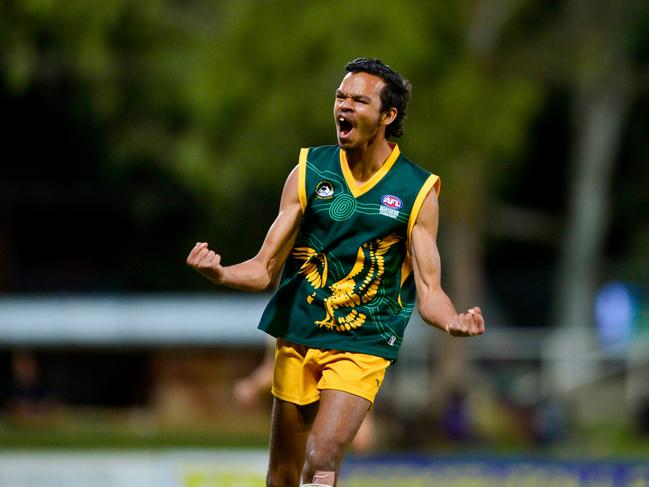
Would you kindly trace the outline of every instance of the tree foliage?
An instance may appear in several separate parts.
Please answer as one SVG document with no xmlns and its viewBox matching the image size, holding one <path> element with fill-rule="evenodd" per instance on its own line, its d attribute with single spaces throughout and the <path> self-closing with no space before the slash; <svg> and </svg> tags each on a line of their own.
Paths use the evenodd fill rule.
<svg viewBox="0 0 649 487">
<path fill-rule="evenodd" d="M 301 3 L 287 0 L 185 0 L 108 0 L 90 3 L 77 0 L 4 0 L 0 20 L 0 74 L 9 93 L 17 96 L 37 86 L 54 96 L 63 89 L 90 103 L 94 122 L 102 130 L 108 152 L 102 161 L 107 177 L 127 180 L 137 166 L 163 172 L 180 182 L 204 207 L 206 224 L 235 253 L 240 250 L 241 217 L 252 213 L 260 227 L 242 236 L 259 241 L 275 210 L 282 182 L 296 161 L 299 147 L 335 143 L 332 115 L 333 94 L 343 74 L 344 63 L 358 56 L 379 57 L 413 81 L 413 101 L 401 147 L 414 160 L 443 177 L 443 202 L 454 217 L 478 225 L 485 220 L 485 209 L 508 177 L 508 169 L 524 161 L 521 151 L 529 136 L 529 125 L 544 102 L 550 83 L 565 83 L 576 55 L 566 47 L 564 17 L 552 5 L 530 0 L 466 0 L 442 2 L 368 0 Z M 628 43 L 641 53 L 642 37 L 630 35 Z M 68 110 L 82 110 L 74 103 Z M 263 202 L 255 207 L 251 199 Z"/>
<path fill-rule="evenodd" d="M 413 158 L 453 181 L 456 161 L 511 159 L 525 134 L 525 122 L 538 95 L 528 81 L 488 72 L 463 54 L 463 33 L 470 2 L 455 2 L 444 7 L 416 2 L 341 1 L 298 4 L 287 0 L 210 2 L 203 0 L 187 2 L 114 0 L 93 4 L 77 1 L 31 0 L 9 3 L 4 16 L 2 58 L 7 85 L 16 94 L 36 83 L 68 83 L 91 94 L 96 117 L 102 120 L 111 139 L 110 171 L 120 171 L 127 164 L 153 164 L 175 175 L 210 206 L 234 202 L 249 188 L 278 187 L 294 163 L 300 146 L 335 142 L 331 112 L 332 93 L 343 74 L 344 62 L 359 56 L 380 57 L 410 78 L 414 86 L 414 100 L 404 145 Z"/>
</svg>

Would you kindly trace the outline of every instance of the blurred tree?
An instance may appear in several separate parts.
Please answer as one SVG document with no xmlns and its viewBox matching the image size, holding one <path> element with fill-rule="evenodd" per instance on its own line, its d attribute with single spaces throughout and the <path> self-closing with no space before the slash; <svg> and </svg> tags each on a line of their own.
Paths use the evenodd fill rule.
<svg viewBox="0 0 649 487">
<path fill-rule="evenodd" d="M 397 5 L 392 2 L 341 2 L 297 6 L 288 0 L 222 2 L 217 5 L 204 0 L 180 4 L 158 0 L 105 2 L 92 8 L 84 2 L 34 1 L 8 3 L 2 28 L 4 76 L 11 91 L 18 94 L 37 82 L 54 85 L 61 79 L 91 93 L 96 117 L 102 120 L 108 132 L 112 154 L 107 158 L 106 173 L 125 174 L 131 164 L 153 164 L 176 175 L 209 206 L 218 230 L 225 230 L 237 221 L 218 209 L 238 203 L 243 194 L 255 194 L 267 187 L 278 188 L 295 161 L 299 146 L 335 142 L 331 117 L 331 95 L 343 73 L 343 63 L 359 55 L 382 57 L 412 78 L 416 90 L 406 147 L 413 156 L 443 174 L 450 188 L 473 172 L 458 169 L 455 161 L 485 159 L 483 155 L 515 149 L 524 135 L 524 126 L 516 118 L 518 112 L 526 113 L 533 97 L 530 87 L 520 80 L 507 80 L 461 56 L 468 2 L 459 2 L 451 9 L 425 5 L 412 1 Z M 502 92 L 502 83 L 507 83 L 512 100 L 504 103 L 485 102 Z M 467 147 L 463 156 L 457 156 L 457 147 Z M 493 122 L 486 131 L 485 116 Z M 480 173 L 470 176 L 480 181 Z M 447 167 L 457 175 L 446 174 Z"/>
<path fill-rule="evenodd" d="M 486 298 L 485 288 L 484 242 L 500 183 L 510 167 L 519 161 L 519 152 L 525 141 L 528 126 L 537 110 L 543 93 L 541 84 L 532 77 L 519 74 L 502 65 L 499 60 L 509 45 L 502 39 L 504 26 L 516 16 L 518 5 L 515 1 L 456 2 L 453 20 L 443 32 L 452 35 L 453 42 L 446 53 L 444 62 L 430 66 L 425 75 L 429 81 L 414 85 L 418 108 L 424 107 L 425 113 L 412 111 L 410 132 L 412 149 L 425 160 L 427 154 L 433 154 L 434 160 L 431 169 L 442 174 L 442 247 L 447 257 L 449 293 L 460 310 L 479 303 L 485 308 Z M 443 340 L 438 350 L 441 379 L 438 383 L 446 392 L 459 390 L 470 383 L 466 350 L 468 343 L 448 338 Z M 435 9 L 431 9 L 429 18 L 436 18 Z"/>
<path fill-rule="evenodd" d="M 596 364 L 592 362 L 592 351 L 598 347 L 593 331 L 594 297 L 597 283 L 601 278 L 601 264 L 609 217 L 611 183 L 614 165 L 619 159 L 622 131 L 635 95 L 638 65 L 634 65 L 637 18 L 649 19 L 649 8 L 646 3 L 633 0 L 615 2 L 572 0 L 567 2 L 562 13 L 563 23 L 562 37 L 570 48 L 564 52 L 572 63 L 564 68 L 565 80 L 576 93 L 573 111 L 574 143 L 571 160 L 571 170 L 565 240 L 562 247 L 557 292 L 556 324 L 559 329 L 553 346 L 561 357 L 558 361 L 553 360 L 554 367 L 553 382 L 561 389 L 569 390 L 590 379 L 596 372 Z M 566 341 L 566 329 L 573 338 Z"/>
</svg>

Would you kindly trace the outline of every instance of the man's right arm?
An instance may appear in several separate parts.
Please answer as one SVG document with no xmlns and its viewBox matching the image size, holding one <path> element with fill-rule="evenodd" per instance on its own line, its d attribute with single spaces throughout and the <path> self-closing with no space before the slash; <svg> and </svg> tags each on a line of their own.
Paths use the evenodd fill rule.
<svg viewBox="0 0 649 487">
<path fill-rule="evenodd" d="M 244 262 L 230 266 L 221 266 L 221 256 L 209 248 L 207 242 L 198 242 L 189 254 L 186 260 L 187 264 L 212 281 L 217 284 L 246 291 L 263 291 L 272 287 L 296 239 L 302 214 L 302 209 L 298 195 L 298 167 L 296 166 L 289 175 L 284 186 L 281 199 L 279 212 L 268 232 L 260 250 L 256 256 Z"/>
<path fill-rule="evenodd" d="M 411 255 L 417 292 L 418 311 L 425 322 L 447 332 L 453 336 L 473 336 L 480 335 L 485 332 L 484 320 L 480 307 L 474 307 L 463 313 L 458 313 L 453 304 L 441 287 L 441 266 L 440 257 L 436 242 L 439 216 L 439 210 L 437 198 L 434 191 L 430 191 L 423 203 L 412 232 Z"/>
</svg>

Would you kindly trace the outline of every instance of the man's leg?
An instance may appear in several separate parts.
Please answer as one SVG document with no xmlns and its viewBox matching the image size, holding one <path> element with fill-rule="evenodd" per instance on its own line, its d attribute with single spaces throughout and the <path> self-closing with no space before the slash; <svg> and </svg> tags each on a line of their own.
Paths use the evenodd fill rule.
<svg viewBox="0 0 649 487">
<path fill-rule="evenodd" d="M 335 485 L 339 469 L 346 448 L 353 439 L 369 409 L 371 404 L 369 400 L 339 390 L 322 390 L 318 411 L 306 443 L 306 460 L 303 471 L 303 480 L 305 484 L 324 485 Z"/>
<path fill-rule="evenodd" d="M 274 398 L 271 425 L 270 450 L 270 456 L 267 480 L 267 487 L 298 487 L 300 483 L 300 477 L 305 458 L 305 447 L 307 438 L 317 410 L 317 403 L 305 406 L 299 406 L 295 404 Z"/>
</svg>

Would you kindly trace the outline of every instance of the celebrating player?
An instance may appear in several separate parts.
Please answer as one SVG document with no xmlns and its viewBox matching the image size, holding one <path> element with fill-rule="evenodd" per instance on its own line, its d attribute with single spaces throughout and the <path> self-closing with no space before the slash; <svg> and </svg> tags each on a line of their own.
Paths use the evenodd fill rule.
<svg viewBox="0 0 649 487">
<path fill-rule="evenodd" d="M 484 320 L 478 306 L 459 314 L 440 285 L 440 260 L 437 244 L 439 178 L 408 160 L 389 138 L 401 136 L 410 96 L 410 82 L 379 60 L 360 58 L 347 64 L 344 78 L 335 93 L 334 111 L 338 145 L 301 149 L 298 163 L 284 184 L 278 215 L 269 230 L 258 254 L 246 262 L 223 267 L 220 256 L 204 242 L 197 243 L 187 258 L 187 264 L 217 284 L 249 291 L 260 291 L 270 289 L 284 268 L 279 286 L 261 318 L 259 328 L 277 338 L 272 393 L 274 397 L 267 486 L 296 487 L 305 481 L 304 486 L 335 486 L 344 453 L 372 405 L 382 383 L 386 369 L 396 359 L 408 320 L 416 303 L 421 317 L 429 324 L 454 336 L 474 336 L 484 333 Z"/>
</svg>

